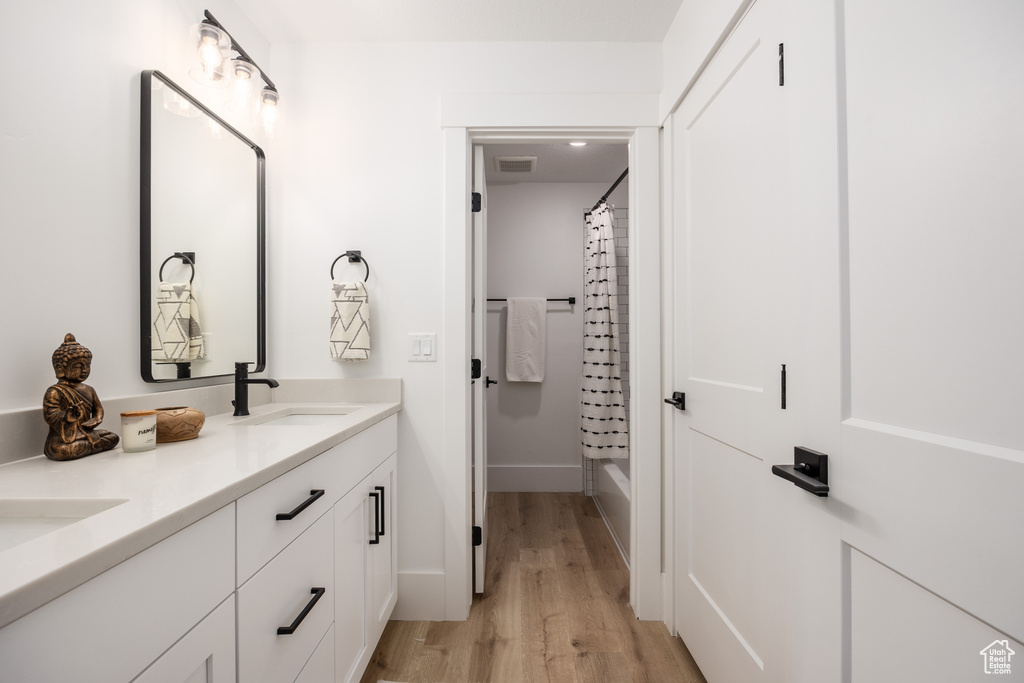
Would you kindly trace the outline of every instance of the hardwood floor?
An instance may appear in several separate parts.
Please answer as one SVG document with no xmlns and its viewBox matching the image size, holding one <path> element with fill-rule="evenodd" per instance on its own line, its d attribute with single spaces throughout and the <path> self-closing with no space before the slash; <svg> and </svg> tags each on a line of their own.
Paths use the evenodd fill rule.
<svg viewBox="0 0 1024 683">
<path fill-rule="evenodd" d="M 489 498 L 489 533 L 486 592 L 475 598 L 467 622 L 389 622 L 361 682 L 393 681 L 404 683 L 706 683 L 682 641 L 671 636 L 662 622 L 638 622 L 628 605 L 629 574 L 593 501 L 580 494 L 546 493 L 490 493 Z"/>
</svg>

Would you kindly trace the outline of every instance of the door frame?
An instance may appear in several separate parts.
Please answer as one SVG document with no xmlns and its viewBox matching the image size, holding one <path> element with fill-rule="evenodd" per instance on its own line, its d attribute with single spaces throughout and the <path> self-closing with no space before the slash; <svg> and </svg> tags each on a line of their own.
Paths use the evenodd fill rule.
<svg viewBox="0 0 1024 683">
<path fill-rule="evenodd" d="M 523 115 L 519 122 L 504 109 L 499 127 L 487 126 L 491 107 L 455 106 L 442 102 L 442 123 L 447 118 L 452 123 L 444 127 L 444 248 L 443 341 L 439 348 L 443 369 L 444 425 L 445 559 L 445 620 L 467 620 L 472 601 L 471 480 L 472 455 L 470 370 L 472 281 L 470 193 L 473 143 L 556 143 L 578 139 L 628 142 L 630 175 L 629 194 L 630 220 L 629 291 L 631 396 L 630 421 L 631 480 L 630 603 L 639 620 L 662 620 L 662 588 L 661 299 L 661 223 L 660 140 L 655 107 L 642 94 L 624 103 L 619 95 L 607 110 L 609 125 L 570 125 L 565 120 L 592 122 L 595 110 L 594 95 L 579 95 L 568 108 L 564 98 L 547 127 L 536 125 L 537 111 L 551 111 L 539 94 L 540 106 L 530 106 L 531 96 L 517 96 Z"/>
</svg>

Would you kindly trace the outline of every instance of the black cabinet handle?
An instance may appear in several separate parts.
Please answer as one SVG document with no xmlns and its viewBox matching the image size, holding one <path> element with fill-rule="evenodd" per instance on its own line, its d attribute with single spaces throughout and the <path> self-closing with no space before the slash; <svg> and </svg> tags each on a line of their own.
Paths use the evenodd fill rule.
<svg viewBox="0 0 1024 683">
<path fill-rule="evenodd" d="M 685 410 L 685 393 L 681 392 L 673 392 L 672 397 L 664 399 L 665 403 L 673 406 L 679 410 Z"/>
<path fill-rule="evenodd" d="M 380 543 L 380 498 L 381 494 L 377 491 L 373 491 L 368 493 L 374 500 L 374 539 L 367 542 L 372 545 Z"/>
<path fill-rule="evenodd" d="M 386 535 L 386 514 L 385 491 L 385 487 L 381 486 L 375 486 L 375 490 L 380 491 L 380 530 L 379 535 L 382 536 Z"/>
<path fill-rule="evenodd" d="M 297 507 L 288 513 L 277 513 L 276 520 L 281 521 L 291 520 L 312 504 L 312 503 L 325 494 L 325 490 L 310 490 L 310 497 Z"/>
<path fill-rule="evenodd" d="M 771 468 L 773 474 L 793 483 L 797 486 L 820 497 L 827 497 L 829 492 L 828 477 L 828 455 L 801 447 L 794 447 L 794 465 L 775 465 Z"/>
<path fill-rule="evenodd" d="M 487 377 L 486 380 L 485 388 L 488 387 L 493 384 L 498 384 L 498 380 L 493 380 L 489 377 Z"/>
<path fill-rule="evenodd" d="M 326 591 L 325 587 L 312 587 L 311 592 L 314 596 L 295 619 L 290 626 L 278 627 L 277 632 L 278 635 L 289 635 L 293 634 L 311 610 L 320 599 L 324 595 Z"/>
</svg>

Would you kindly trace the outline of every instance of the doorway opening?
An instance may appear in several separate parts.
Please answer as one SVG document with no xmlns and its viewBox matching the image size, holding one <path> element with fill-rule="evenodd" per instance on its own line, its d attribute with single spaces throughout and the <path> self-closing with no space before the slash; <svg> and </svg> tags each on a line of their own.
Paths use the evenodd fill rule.
<svg viewBox="0 0 1024 683">
<path fill-rule="evenodd" d="M 593 497 L 627 566 L 630 562 L 630 464 L 628 449 L 612 448 L 602 452 L 614 457 L 596 459 L 581 456 L 581 392 L 584 376 L 613 379 L 622 391 L 613 400 L 588 387 L 601 400 L 582 398 L 591 413 L 609 408 L 626 419 L 593 415 L 587 417 L 595 432 L 618 432 L 623 442 L 628 438 L 629 384 L 629 213 L 628 146 L 624 141 L 577 141 L 545 143 L 495 143 L 482 145 L 486 196 L 486 351 L 491 385 L 487 403 L 488 492 L 582 492 Z M 546 298 L 543 317 L 544 329 L 539 381 L 519 381 L 509 351 L 509 298 Z M 614 312 L 613 344 L 604 348 L 615 350 L 615 368 L 586 357 L 585 349 L 597 346 L 584 338 L 597 318 L 606 318 Z M 612 237 L 599 241 L 595 226 L 585 219 L 606 196 Z M 612 281 L 597 285 L 591 272 L 596 257 L 588 251 L 613 249 L 607 256 Z M 588 297 L 588 288 L 611 294 L 615 311 L 604 312 Z M 600 279 L 607 280 L 609 274 L 602 270 Z"/>
<path fill-rule="evenodd" d="M 660 141 L 657 126 L 598 129 L 482 128 L 445 128 L 445 258 L 446 262 L 445 327 L 446 344 L 441 350 L 447 367 L 444 388 L 446 412 L 445 425 L 447 496 L 445 599 L 447 620 L 464 620 L 469 612 L 473 586 L 473 444 L 474 394 L 468 377 L 473 341 L 474 300 L 485 298 L 473 292 L 474 223 L 471 211 L 475 146 L 495 144 L 557 144 L 582 139 L 590 143 L 615 142 L 628 144 L 629 183 L 626 191 L 629 210 L 629 280 L 630 450 L 630 513 L 629 517 L 630 605 L 639 619 L 656 620 L 662 619 L 662 554 L 661 369 L 660 326 L 661 306 Z M 603 179 L 603 193 L 616 176 Z M 599 195 L 589 199 L 578 210 L 594 204 Z M 577 454 L 574 464 L 583 475 Z M 477 509 L 488 509 L 477 500 Z M 487 537 L 486 525 L 480 536 Z"/>
</svg>

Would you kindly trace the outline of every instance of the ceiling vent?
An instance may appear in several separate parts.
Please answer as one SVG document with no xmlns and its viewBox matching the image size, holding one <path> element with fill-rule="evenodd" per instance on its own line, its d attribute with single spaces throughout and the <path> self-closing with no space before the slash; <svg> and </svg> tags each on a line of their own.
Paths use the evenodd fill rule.
<svg viewBox="0 0 1024 683">
<path fill-rule="evenodd" d="M 504 173 L 530 173 L 535 171 L 537 158 L 536 156 L 494 156 L 495 170 Z"/>
</svg>

